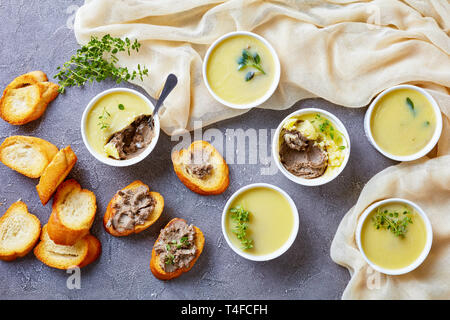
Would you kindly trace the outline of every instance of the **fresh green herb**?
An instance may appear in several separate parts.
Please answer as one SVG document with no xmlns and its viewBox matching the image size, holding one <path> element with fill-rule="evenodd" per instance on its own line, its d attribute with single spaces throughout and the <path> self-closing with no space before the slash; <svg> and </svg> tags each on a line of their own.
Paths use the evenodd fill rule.
<svg viewBox="0 0 450 320">
<path fill-rule="evenodd" d="M 339 146 L 339 149 L 344 150 L 345 148 L 345 146 Z"/>
<path fill-rule="evenodd" d="M 125 108 L 123 104 L 119 104 L 118 106 L 119 110 L 124 110 Z"/>
<path fill-rule="evenodd" d="M 171 254 L 168 254 L 166 260 L 165 259 L 165 264 L 172 264 L 172 265 L 174 264 L 174 260 L 175 256 Z"/>
<path fill-rule="evenodd" d="M 424 126 L 429 126 L 430 125 L 430 121 L 425 121 L 424 124 Z"/>
<path fill-rule="evenodd" d="M 249 212 L 245 210 L 240 206 L 230 209 L 232 219 L 235 223 L 234 229 L 232 231 L 237 237 L 240 241 L 244 250 L 253 248 L 253 240 L 247 238 L 247 233 L 249 218 Z"/>
<path fill-rule="evenodd" d="M 171 240 L 170 243 L 166 244 L 166 246 L 165 246 L 167 251 L 170 252 L 172 248 L 172 246 L 174 246 L 178 249 L 180 249 L 183 245 L 188 244 L 188 237 L 184 236 L 186 237 L 182 237 L 179 242 L 176 240 Z"/>
<path fill-rule="evenodd" d="M 258 53 L 253 53 L 253 54 L 246 49 L 243 49 L 242 54 L 237 60 L 238 66 L 237 70 L 239 71 L 243 70 L 248 67 L 250 67 L 256 69 L 261 74 L 266 74 L 261 65 L 261 59 Z M 257 73 L 254 71 L 250 71 L 246 73 L 245 77 L 245 81 L 249 81 L 252 80 Z"/>
<path fill-rule="evenodd" d="M 254 71 L 250 71 L 246 74 L 245 79 L 245 81 L 249 81 L 254 78 L 255 73 Z"/>
<path fill-rule="evenodd" d="M 334 128 L 331 124 L 330 121 L 326 119 L 319 125 L 319 130 L 324 133 L 329 135 L 330 136 L 333 141 L 334 139 L 334 135 L 333 130 L 334 132 Z"/>
<path fill-rule="evenodd" d="M 381 208 L 378 208 L 376 214 L 372 218 L 373 223 L 376 229 L 383 229 L 390 230 L 394 235 L 399 237 L 404 238 L 407 231 L 407 225 L 413 223 L 411 217 L 409 216 L 410 212 L 407 210 L 403 211 L 403 217 L 400 217 L 399 213 L 396 211 L 381 210 Z"/>
<path fill-rule="evenodd" d="M 101 130 L 103 130 L 109 128 L 110 125 L 109 120 L 110 116 L 111 118 L 111 114 L 106 110 L 106 106 L 105 108 L 104 106 L 102 114 L 98 117 L 99 120 L 98 125 L 99 125 Z"/>
<path fill-rule="evenodd" d="M 414 104 L 410 98 L 408 97 L 407 96 L 406 101 L 407 104 L 414 116 L 416 115 L 416 110 L 415 112 Z"/>
<path fill-rule="evenodd" d="M 148 76 L 148 69 L 138 64 L 137 69 L 130 73 L 128 68 L 117 66 L 118 59 L 116 54 L 120 52 L 125 52 L 130 56 L 132 50 L 138 52 L 141 45 L 136 39 L 133 43 L 130 39 L 113 38 L 108 34 L 99 39 L 93 36 L 89 42 L 78 50 L 76 54 L 71 57 L 70 61 L 64 63 L 62 67 L 56 69 L 60 71 L 54 76 L 58 81 L 60 93 L 64 93 L 66 88 L 74 86 L 81 86 L 88 82 L 92 83 L 95 81 L 99 82 L 110 77 L 118 83 L 123 81 L 134 80 L 137 76 L 143 81 L 143 76 Z"/>
<path fill-rule="evenodd" d="M 327 135 L 333 140 L 335 140 L 335 137 L 339 138 L 340 134 L 336 131 L 334 127 L 328 119 L 324 119 L 320 114 L 316 114 L 315 116 L 315 120 L 313 120 L 313 121 L 317 120 L 319 124 L 318 127 L 320 131 L 326 135 Z"/>
</svg>

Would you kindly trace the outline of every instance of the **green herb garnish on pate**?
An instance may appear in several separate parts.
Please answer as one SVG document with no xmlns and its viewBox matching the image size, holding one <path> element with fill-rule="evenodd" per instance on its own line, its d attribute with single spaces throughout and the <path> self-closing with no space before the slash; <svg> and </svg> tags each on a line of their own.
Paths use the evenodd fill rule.
<svg viewBox="0 0 450 320">
<path fill-rule="evenodd" d="M 247 68 L 253 68 L 257 70 L 259 72 L 256 72 L 253 70 L 247 72 L 245 76 L 245 81 L 249 81 L 253 79 L 257 74 L 266 74 L 261 65 L 261 59 L 258 53 L 252 53 L 247 49 L 243 49 L 242 54 L 238 59 L 237 61 L 238 65 L 237 70 L 239 71 L 243 70 Z"/>
<path fill-rule="evenodd" d="M 316 114 L 315 116 L 315 120 L 319 121 L 319 125 L 318 125 L 320 132 L 324 133 L 324 134 L 329 136 L 332 140 L 335 140 L 335 136 L 339 134 L 336 132 L 334 127 L 328 119 L 324 119 L 320 114 Z M 344 145 L 344 148 L 340 148 L 343 149 L 346 147 Z"/>
<path fill-rule="evenodd" d="M 249 212 L 245 210 L 240 206 L 230 209 L 231 217 L 235 224 L 232 231 L 237 237 L 240 241 L 242 245 L 242 249 L 245 250 L 253 248 L 253 240 L 247 238 L 247 233 L 249 218 Z"/>
<path fill-rule="evenodd" d="M 102 113 L 98 118 L 99 120 L 98 125 L 99 125 L 101 130 L 103 130 L 109 128 L 110 124 L 109 119 L 111 116 L 111 114 L 105 109 L 107 108 L 103 108 L 103 112 Z"/>
<path fill-rule="evenodd" d="M 406 103 L 408 106 L 410 110 L 413 114 L 415 117 L 416 113 L 416 112 L 413 101 L 408 97 L 406 99 Z"/>
<path fill-rule="evenodd" d="M 395 236 L 399 237 L 404 238 L 407 231 L 408 224 L 412 224 L 413 222 L 410 216 L 410 210 L 405 209 L 401 215 L 398 211 L 381 210 L 383 209 L 378 208 L 376 214 L 372 217 L 372 221 L 376 229 L 383 229 L 390 230 Z"/>
</svg>

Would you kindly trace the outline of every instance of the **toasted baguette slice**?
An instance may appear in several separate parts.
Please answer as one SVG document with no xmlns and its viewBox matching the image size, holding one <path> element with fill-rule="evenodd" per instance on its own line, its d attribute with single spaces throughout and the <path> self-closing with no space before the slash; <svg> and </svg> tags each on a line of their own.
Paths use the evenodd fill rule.
<svg viewBox="0 0 450 320">
<path fill-rule="evenodd" d="M 172 160 L 175 172 L 182 183 L 192 191 L 202 195 L 215 195 L 223 193 L 227 188 L 229 184 L 229 168 L 222 156 L 212 145 L 205 141 L 195 141 L 190 145 L 188 149 L 184 149 L 172 152 Z M 199 160 L 192 156 L 197 152 L 204 152 L 207 156 L 206 162 L 212 166 L 211 172 L 203 178 L 200 178 L 189 171 L 188 163 Z"/>
<path fill-rule="evenodd" d="M 48 235 L 47 230 L 47 225 L 45 225 L 42 230 L 41 239 L 40 243 L 34 248 L 34 253 L 38 260 L 50 267 L 65 270 L 76 266 L 83 267 L 95 261 L 101 255 L 101 244 L 99 240 L 93 236 L 89 234 L 84 237 L 72 246 L 68 246 L 58 245 L 53 242 Z"/>
<path fill-rule="evenodd" d="M 48 104 L 57 97 L 59 87 L 58 85 L 47 81 L 47 76 L 41 71 L 35 71 L 20 76 L 13 80 L 6 88 L 0 101 L 0 117 L 9 123 L 15 125 L 22 125 L 37 119 L 42 116 L 46 109 Z"/>
<path fill-rule="evenodd" d="M 88 234 L 94 220 L 97 208 L 95 194 L 86 189 L 82 189 L 79 183 L 73 178 L 62 183 L 58 188 L 55 194 L 52 207 L 52 211 L 47 226 L 47 231 L 49 236 L 56 244 L 63 245 L 73 245 L 79 240 Z"/>
<path fill-rule="evenodd" d="M 141 225 L 137 225 L 132 229 L 120 232 L 114 228 L 114 226 L 108 224 L 109 220 L 116 214 L 116 209 L 113 208 L 115 203 L 120 199 L 120 195 L 116 193 L 109 203 L 103 219 L 103 223 L 106 231 L 114 236 L 126 236 L 135 233 L 141 232 L 149 227 L 158 220 L 162 213 L 164 208 L 164 199 L 160 193 L 156 192 L 150 191 L 149 187 L 142 182 L 138 180 L 136 180 L 121 190 L 136 189 L 140 186 L 144 186 L 148 191 L 149 194 L 156 202 L 154 210 L 148 218 L 145 224 Z"/>
<path fill-rule="evenodd" d="M 6 212 L 0 219 L 0 260 L 11 261 L 16 259 L 16 258 L 25 256 L 34 246 L 39 238 L 41 227 L 39 219 L 34 215 L 29 213 L 26 203 L 19 201 L 12 204 Z"/>
<path fill-rule="evenodd" d="M 5 140 L 0 146 L 0 161 L 10 168 L 30 178 L 39 178 L 58 151 L 58 148 L 54 145 L 47 141 L 39 138 L 27 136 L 12 136 L 5 139 Z"/>
<path fill-rule="evenodd" d="M 75 154 L 72 150 L 70 146 L 68 146 L 58 152 L 46 168 L 41 176 L 39 183 L 36 187 L 40 199 L 43 205 L 46 205 L 49 200 L 58 187 L 63 181 L 70 172 L 75 164 L 77 160 L 77 158 Z"/>
<path fill-rule="evenodd" d="M 196 232 L 195 241 L 196 247 L 196 251 L 195 258 L 191 262 L 188 267 L 178 269 L 173 272 L 167 272 L 161 268 L 160 263 L 160 259 L 159 255 L 155 252 L 155 246 L 158 242 L 161 236 L 159 235 L 152 250 L 152 254 L 150 264 L 150 268 L 152 272 L 155 277 L 161 280 L 169 280 L 178 277 L 184 273 L 188 272 L 194 265 L 201 254 L 203 250 L 205 241 L 204 235 L 200 229 L 194 226 Z M 174 218 L 164 227 L 166 228 L 178 220 L 186 221 L 184 219 Z"/>
</svg>

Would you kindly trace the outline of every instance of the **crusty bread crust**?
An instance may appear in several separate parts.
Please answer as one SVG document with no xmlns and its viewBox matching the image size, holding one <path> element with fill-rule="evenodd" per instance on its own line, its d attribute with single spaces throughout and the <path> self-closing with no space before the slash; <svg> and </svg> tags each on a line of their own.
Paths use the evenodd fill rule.
<svg viewBox="0 0 450 320">
<path fill-rule="evenodd" d="M 156 202 L 155 208 L 146 223 L 142 225 L 135 226 L 134 231 L 133 229 L 122 232 L 115 230 L 113 226 L 107 226 L 109 220 L 114 216 L 115 212 L 113 208 L 114 203 L 121 197 L 116 193 L 109 203 L 106 211 L 103 218 L 103 224 L 106 231 L 112 235 L 118 237 L 123 236 L 127 236 L 131 234 L 141 232 L 145 230 L 158 220 L 162 213 L 164 208 L 164 199 L 161 194 L 156 192 L 150 191 L 149 187 L 139 180 L 136 180 L 121 190 L 135 189 L 140 186 L 144 186 Z"/>
<path fill-rule="evenodd" d="M 58 188 L 55 194 L 52 206 L 52 211 L 47 226 L 47 231 L 49 236 L 56 244 L 69 246 L 74 244 L 79 240 L 88 234 L 94 220 L 97 209 L 95 194 L 87 189 L 82 189 L 79 183 L 73 178 L 62 183 Z M 89 198 L 93 205 L 88 208 L 87 212 L 82 212 L 83 218 L 83 226 L 81 227 L 66 224 L 61 217 L 62 213 L 60 210 L 63 206 L 68 196 L 73 193 L 83 193 Z"/>
<path fill-rule="evenodd" d="M 72 150 L 70 146 L 68 146 L 58 152 L 46 168 L 43 173 L 40 179 L 39 183 L 36 187 L 40 199 L 42 204 L 46 205 L 49 200 L 58 187 L 70 172 L 75 164 L 77 160 L 77 158 L 75 154 Z"/>
<path fill-rule="evenodd" d="M 88 253 L 83 261 L 79 266 L 81 268 L 86 266 L 97 260 L 100 256 L 102 251 L 102 247 L 100 242 L 97 238 L 90 234 L 89 234 L 85 236 L 85 238 L 88 242 Z"/>
<path fill-rule="evenodd" d="M 182 183 L 192 191 L 202 195 L 217 195 L 223 193 L 227 188 L 229 184 L 229 168 L 222 156 L 212 145 L 205 141 L 194 141 L 189 147 L 188 149 L 183 149 L 179 151 L 174 151 L 172 154 L 172 160 L 175 172 Z M 205 180 L 199 179 L 193 176 L 186 171 L 186 160 L 189 156 L 189 154 L 196 148 L 201 148 L 209 150 L 211 153 L 213 167 L 212 177 L 207 177 Z M 212 179 L 217 180 L 211 185 L 208 184 Z"/>
<path fill-rule="evenodd" d="M 17 201 L 10 206 L 6 212 L 0 219 L 0 260 L 8 261 L 12 261 L 27 254 L 32 250 L 39 238 L 41 231 L 41 227 L 39 219 L 34 215 L 28 212 L 28 208 L 26 204 L 21 201 Z M 24 246 L 20 248 L 10 249 L 4 248 L 2 242 L 8 239 L 4 238 L 8 238 L 7 231 L 5 223 L 8 223 L 8 219 L 18 212 L 19 211 L 25 214 L 31 225 L 31 230 L 26 230 L 30 236 L 29 240 Z M 5 234 L 1 231 L 4 230 Z M 21 227 L 24 228 L 23 224 Z"/>
<path fill-rule="evenodd" d="M 93 236 L 89 234 L 82 238 L 74 246 L 63 246 L 55 244 L 49 237 L 47 231 L 47 224 L 42 228 L 41 239 L 38 245 L 34 249 L 34 254 L 38 260 L 50 267 L 65 270 L 77 266 L 81 268 L 95 261 L 101 255 L 101 244 L 99 240 Z M 70 251 L 70 254 L 59 253 L 53 248 L 58 248 L 62 251 Z"/>
<path fill-rule="evenodd" d="M 10 168 L 30 178 L 39 178 L 58 151 L 58 148 L 54 145 L 47 141 L 39 138 L 28 136 L 12 136 L 5 139 L 3 143 L 0 146 L 0 161 Z"/>
<path fill-rule="evenodd" d="M 167 272 L 162 269 L 160 265 L 160 258 L 158 254 L 156 254 L 155 247 L 156 244 L 159 240 L 161 235 L 159 235 L 152 250 L 152 254 L 150 264 L 150 268 L 152 272 L 155 277 L 161 280 L 169 280 L 178 277 L 184 273 L 188 272 L 194 265 L 201 254 L 203 250 L 205 241 L 204 235 L 200 229 L 194 226 L 196 233 L 195 243 L 197 248 L 195 258 L 191 262 L 188 267 L 178 269 L 173 272 Z M 174 218 L 164 227 L 166 228 L 178 220 L 186 221 L 184 219 Z"/>
<path fill-rule="evenodd" d="M 50 102 L 58 96 L 58 91 L 59 87 L 56 83 L 47 82 L 47 76 L 41 71 L 34 71 L 20 76 L 15 79 L 6 87 L 0 100 L 0 117 L 9 123 L 15 125 L 21 125 L 35 120 L 42 116 Z M 25 102 L 26 107 L 22 106 Z"/>
</svg>

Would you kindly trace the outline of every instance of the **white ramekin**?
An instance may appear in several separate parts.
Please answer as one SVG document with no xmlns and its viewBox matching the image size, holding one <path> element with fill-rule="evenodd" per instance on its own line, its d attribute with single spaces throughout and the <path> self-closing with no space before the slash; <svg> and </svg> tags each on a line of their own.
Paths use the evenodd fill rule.
<svg viewBox="0 0 450 320">
<path fill-rule="evenodd" d="M 407 273 L 415 269 L 425 260 L 429 253 L 432 245 L 433 234 L 431 224 L 425 212 L 416 204 L 408 200 L 400 198 L 390 198 L 374 203 L 367 208 L 362 214 L 359 218 L 356 230 L 356 241 L 360 252 L 367 263 L 375 270 L 382 273 L 390 275 L 399 275 Z M 374 209 L 378 207 L 390 203 L 400 203 L 405 204 L 411 207 L 420 215 L 424 222 L 427 234 L 426 244 L 422 252 L 418 258 L 410 265 L 406 267 L 399 269 L 386 269 L 379 266 L 370 261 L 365 254 L 362 248 L 361 241 L 361 233 L 363 225 L 365 221 L 368 216 Z"/>
<path fill-rule="evenodd" d="M 291 246 L 295 240 L 297 236 L 299 227 L 299 220 L 297 207 L 289 195 L 283 190 L 273 185 L 265 183 L 255 183 L 243 187 L 238 190 L 230 197 L 225 206 L 222 215 L 222 232 L 225 239 L 227 243 L 233 251 L 242 257 L 254 261 L 266 261 L 274 259 L 280 256 L 288 250 Z M 290 235 L 287 241 L 277 250 L 269 254 L 265 255 L 258 256 L 249 254 L 234 245 L 229 238 L 226 229 L 226 218 L 231 204 L 237 196 L 250 189 L 257 188 L 261 188 L 259 187 L 268 188 L 274 190 L 278 192 L 289 202 L 293 216 L 293 227 Z"/>
<path fill-rule="evenodd" d="M 262 104 L 270 98 L 277 88 L 279 83 L 281 70 L 280 63 L 277 53 L 268 41 L 262 37 L 254 33 L 245 31 L 238 31 L 234 32 L 231 32 L 224 35 L 219 38 L 211 45 L 207 51 L 204 59 L 202 68 L 203 78 L 205 84 L 207 88 L 210 93 L 218 102 L 231 108 L 238 109 L 249 109 L 258 106 Z M 264 96 L 253 102 L 246 104 L 234 104 L 223 99 L 218 96 L 212 89 L 209 84 L 206 71 L 209 58 L 211 53 L 216 46 L 223 41 L 228 38 L 240 35 L 246 35 L 257 39 L 261 41 L 269 50 L 273 58 L 274 62 L 275 69 L 274 71 L 275 73 L 272 85 Z"/>
<path fill-rule="evenodd" d="M 110 94 L 114 92 L 128 92 L 133 94 L 139 97 L 150 106 L 152 113 L 154 109 L 153 103 L 149 99 L 139 92 L 131 89 L 125 88 L 113 88 L 100 93 L 91 100 L 85 109 L 82 116 L 81 123 L 81 128 L 82 138 L 84 143 L 86 147 L 93 156 L 98 160 L 103 163 L 111 166 L 122 167 L 130 166 L 135 164 L 141 161 L 147 157 L 153 150 L 156 145 L 159 138 L 160 131 L 160 127 L 159 118 L 157 114 L 153 114 L 154 124 L 154 136 L 151 142 L 144 151 L 143 151 L 137 156 L 130 159 L 122 160 L 118 160 L 110 158 L 102 154 L 100 154 L 91 147 L 88 140 L 86 136 L 86 124 L 89 113 L 95 104 L 98 100 L 106 95 Z"/>
<path fill-rule="evenodd" d="M 437 143 L 441 135 L 443 123 L 442 122 L 442 117 L 440 109 L 434 98 L 425 90 L 419 87 L 411 85 L 400 85 L 389 88 L 382 92 L 373 100 L 365 114 L 364 123 L 364 128 L 366 136 L 371 144 L 382 154 L 388 158 L 398 161 L 412 161 L 423 157 L 431 151 Z M 383 150 L 375 141 L 372 135 L 370 124 L 373 111 L 379 100 L 388 93 L 400 89 L 411 89 L 417 91 L 425 96 L 432 106 L 436 117 L 436 126 L 434 134 L 426 146 L 416 153 L 411 155 L 403 156 L 394 155 Z"/>
<path fill-rule="evenodd" d="M 350 137 L 343 123 L 335 116 L 329 112 L 322 109 L 314 108 L 304 108 L 296 111 L 287 116 L 278 126 L 274 135 L 272 143 L 272 155 L 279 170 L 290 180 L 298 184 L 306 186 L 316 186 L 325 184 L 336 178 L 344 169 L 350 157 Z M 344 160 L 340 167 L 335 170 L 332 175 L 323 175 L 317 178 L 309 179 L 299 177 L 293 174 L 286 169 L 281 162 L 279 154 L 279 139 L 282 128 L 286 121 L 295 116 L 299 116 L 312 113 L 315 114 L 317 113 L 323 116 L 331 122 L 336 129 L 342 133 L 344 139 L 344 143 L 346 147 L 344 150 L 345 156 Z"/>
</svg>

